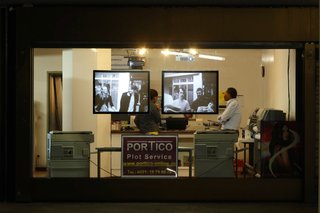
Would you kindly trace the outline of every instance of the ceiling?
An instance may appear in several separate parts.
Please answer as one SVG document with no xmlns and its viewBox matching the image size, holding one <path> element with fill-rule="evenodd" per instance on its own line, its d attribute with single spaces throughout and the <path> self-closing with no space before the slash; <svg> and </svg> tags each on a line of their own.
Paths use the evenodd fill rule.
<svg viewBox="0 0 320 213">
<path fill-rule="evenodd" d="M 0 0 L 0 6 L 58 6 L 58 5 L 65 6 L 84 6 L 88 5 L 95 6 L 276 6 L 280 7 L 287 6 L 319 6 L 319 0 Z"/>
</svg>

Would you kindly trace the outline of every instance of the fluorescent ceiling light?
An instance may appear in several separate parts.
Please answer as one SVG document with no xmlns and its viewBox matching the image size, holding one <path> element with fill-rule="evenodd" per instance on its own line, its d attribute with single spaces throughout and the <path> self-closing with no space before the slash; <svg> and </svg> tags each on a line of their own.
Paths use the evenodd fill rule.
<svg viewBox="0 0 320 213">
<path fill-rule="evenodd" d="M 180 52 L 165 50 L 161 51 L 161 53 L 165 55 L 169 55 L 184 56 L 190 56 L 190 54 L 188 53 Z"/>
<path fill-rule="evenodd" d="M 199 54 L 198 53 L 196 49 L 191 49 L 187 50 L 188 52 L 189 53 L 185 52 L 171 51 L 167 49 L 166 50 L 162 50 L 161 53 L 165 55 L 169 55 L 182 56 L 188 57 L 197 56 L 200 58 L 212 60 L 225 61 L 225 57 L 211 55 Z"/>
<path fill-rule="evenodd" d="M 189 49 L 189 53 L 193 55 L 197 55 L 198 53 L 196 49 Z"/>
<path fill-rule="evenodd" d="M 208 59 L 212 60 L 225 61 L 225 57 L 218 56 L 214 56 L 210 55 L 199 54 L 198 57 L 201 58 Z"/>
</svg>

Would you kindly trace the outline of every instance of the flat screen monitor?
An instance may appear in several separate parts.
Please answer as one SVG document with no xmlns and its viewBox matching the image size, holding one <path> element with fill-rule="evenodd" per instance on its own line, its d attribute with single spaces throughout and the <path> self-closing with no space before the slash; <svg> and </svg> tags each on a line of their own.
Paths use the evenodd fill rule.
<svg viewBox="0 0 320 213">
<path fill-rule="evenodd" d="M 131 71 L 122 70 L 124 71 L 104 70 L 94 70 L 93 75 L 93 114 L 111 114 L 115 113 L 124 114 L 134 114 L 149 113 L 149 92 L 150 82 L 149 71 Z"/>
<path fill-rule="evenodd" d="M 188 119 L 186 118 L 173 118 L 171 117 L 166 119 L 166 129 L 169 130 L 185 130 L 188 124 Z"/>
<path fill-rule="evenodd" d="M 165 114 L 218 114 L 218 108 L 219 104 L 218 102 L 219 96 L 218 91 L 219 75 L 218 71 L 167 71 L 162 71 L 162 113 Z"/>
</svg>

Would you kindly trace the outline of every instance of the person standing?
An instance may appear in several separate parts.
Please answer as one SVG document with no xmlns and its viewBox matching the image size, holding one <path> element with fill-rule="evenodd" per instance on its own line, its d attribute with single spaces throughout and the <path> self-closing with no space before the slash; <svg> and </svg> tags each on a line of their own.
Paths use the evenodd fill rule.
<svg viewBox="0 0 320 213">
<path fill-rule="evenodd" d="M 218 122 L 221 126 L 221 129 L 226 130 L 234 130 L 238 131 L 240 127 L 241 115 L 240 105 L 237 99 L 237 91 L 235 88 L 229 87 L 224 93 L 224 100 L 227 102 L 226 107 L 224 111 L 221 115 L 218 116 Z"/>
<path fill-rule="evenodd" d="M 137 107 L 138 103 L 139 96 L 138 93 L 138 88 L 137 86 L 132 84 L 130 87 L 129 91 L 122 94 L 120 101 L 120 107 L 119 112 L 136 112 Z"/>
<path fill-rule="evenodd" d="M 160 106 L 156 105 L 158 98 L 158 93 L 155 89 L 150 89 L 150 106 L 149 113 L 147 114 L 137 114 L 134 120 L 135 123 L 138 128 L 142 133 L 146 134 L 150 134 L 157 135 L 159 132 L 159 126 L 161 121 L 160 112 Z"/>
<path fill-rule="evenodd" d="M 177 106 L 176 107 L 180 108 L 180 112 L 190 112 L 191 110 L 189 103 L 186 99 L 186 93 L 184 89 L 183 88 L 179 88 L 179 92 L 178 99 L 175 99 L 173 102 L 173 106 Z"/>
<path fill-rule="evenodd" d="M 191 109 L 195 112 L 199 111 L 198 110 L 198 107 L 205 106 L 209 103 L 205 103 L 204 101 L 203 90 L 202 88 L 198 88 L 196 91 L 197 97 L 192 103 L 191 105 Z"/>
</svg>

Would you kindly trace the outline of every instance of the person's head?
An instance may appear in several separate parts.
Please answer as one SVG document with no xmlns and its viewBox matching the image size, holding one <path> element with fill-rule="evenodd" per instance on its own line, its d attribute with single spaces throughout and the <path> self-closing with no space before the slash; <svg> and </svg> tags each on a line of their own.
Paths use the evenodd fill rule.
<svg viewBox="0 0 320 213">
<path fill-rule="evenodd" d="M 107 87 L 105 86 L 102 87 L 103 94 L 108 96 L 109 95 L 109 91 Z"/>
<path fill-rule="evenodd" d="M 203 91 L 202 88 L 198 88 L 196 91 L 197 97 L 199 97 L 203 95 Z"/>
<path fill-rule="evenodd" d="M 286 141 L 290 140 L 290 136 L 289 129 L 288 125 L 282 122 L 277 122 L 279 123 L 276 123 L 273 129 L 272 133 L 272 137 L 282 141 Z"/>
<path fill-rule="evenodd" d="M 158 99 L 158 92 L 154 89 L 150 89 L 150 98 L 151 102 L 156 103 Z"/>
<path fill-rule="evenodd" d="M 102 85 L 100 82 L 101 81 L 95 80 L 95 87 L 96 93 L 100 92 Z"/>
<path fill-rule="evenodd" d="M 224 100 L 227 101 L 229 100 L 237 97 L 237 90 L 235 88 L 229 87 L 224 93 Z"/>
<path fill-rule="evenodd" d="M 109 94 L 110 92 L 110 84 L 108 83 L 105 85 L 108 90 Z"/>
<path fill-rule="evenodd" d="M 174 100 L 178 98 L 179 96 L 179 90 L 178 86 L 174 86 L 173 94 L 173 98 Z"/>
<path fill-rule="evenodd" d="M 132 85 L 131 88 L 131 92 L 136 94 L 137 92 L 138 94 L 138 87 L 136 85 Z"/>
<path fill-rule="evenodd" d="M 183 100 L 184 98 L 185 100 L 185 92 L 183 88 L 179 88 L 179 99 Z"/>
</svg>

